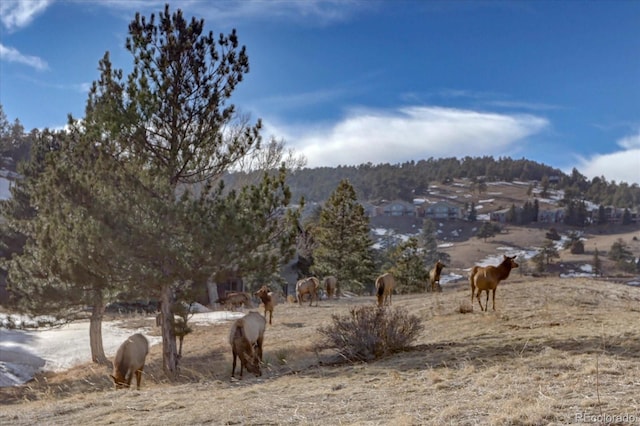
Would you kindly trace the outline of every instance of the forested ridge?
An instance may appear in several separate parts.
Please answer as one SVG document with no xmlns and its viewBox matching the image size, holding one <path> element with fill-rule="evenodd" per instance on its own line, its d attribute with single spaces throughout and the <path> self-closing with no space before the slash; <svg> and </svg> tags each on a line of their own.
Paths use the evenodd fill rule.
<svg viewBox="0 0 640 426">
<path fill-rule="evenodd" d="M 426 195 L 429 185 L 450 182 L 455 179 L 467 179 L 472 183 L 507 181 L 539 182 L 542 186 L 565 191 L 567 199 L 585 200 L 593 203 L 621 208 L 633 208 L 640 205 L 640 188 L 637 183 L 632 184 L 607 180 L 604 176 L 594 178 L 590 180 L 574 168 L 571 174 L 567 174 L 559 169 L 524 158 L 515 160 L 506 156 L 496 159 L 491 156 L 476 157 L 427 159 L 396 164 L 373 164 L 369 163 L 353 166 L 305 168 L 294 171 L 288 175 L 287 179 L 294 201 L 301 197 L 310 202 L 324 202 L 343 179 L 348 179 L 355 189 L 359 200 L 364 201 L 400 200 L 409 201 L 416 197 Z M 228 181 L 233 182 L 239 175 L 227 176 Z"/>
</svg>

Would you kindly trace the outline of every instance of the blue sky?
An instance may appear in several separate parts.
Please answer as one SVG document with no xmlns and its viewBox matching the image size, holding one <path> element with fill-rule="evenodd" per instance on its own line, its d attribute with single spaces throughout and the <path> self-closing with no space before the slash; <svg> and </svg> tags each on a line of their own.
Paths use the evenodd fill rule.
<svg viewBox="0 0 640 426">
<path fill-rule="evenodd" d="M 640 1 L 519 1 L 237 0 L 185 0 L 170 2 L 172 11 L 180 7 L 186 16 L 204 18 L 207 29 L 219 33 L 237 29 L 240 43 L 246 45 L 252 69 L 231 99 L 241 111 L 264 121 L 264 137 L 274 136 L 307 157 L 309 167 L 403 162 L 428 158 L 478 156 L 526 158 L 570 172 L 575 167 L 589 179 L 603 175 L 608 181 L 640 183 Z M 63 126 L 69 113 L 82 118 L 89 84 L 98 78 L 97 63 L 108 49 L 114 66 L 129 70 L 133 59 L 124 47 L 127 27 L 137 11 L 145 15 L 162 10 L 166 1 L 144 0 L 3 0 L 0 4 L 0 101 L 9 120 L 18 118 L 27 129 Z"/>
</svg>

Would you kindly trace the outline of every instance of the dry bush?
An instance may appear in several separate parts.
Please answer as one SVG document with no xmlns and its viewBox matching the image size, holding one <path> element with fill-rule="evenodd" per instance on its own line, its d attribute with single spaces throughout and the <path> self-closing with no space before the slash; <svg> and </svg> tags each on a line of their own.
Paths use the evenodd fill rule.
<svg viewBox="0 0 640 426">
<path fill-rule="evenodd" d="M 467 301 L 461 301 L 459 307 L 459 313 L 465 314 L 468 313 L 472 313 L 473 311 L 473 305 Z"/>
<path fill-rule="evenodd" d="M 410 314 L 403 308 L 382 308 L 375 306 L 356 306 L 350 308 L 348 315 L 342 315 L 332 314 L 332 324 L 317 329 L 323 338 L 316 346 L 317 350 L 331 349 L 336 350 L 341 357 L 351 361 L 369 361 L 407 348 L 424 328 L 419 317 Z"/>
</svg>

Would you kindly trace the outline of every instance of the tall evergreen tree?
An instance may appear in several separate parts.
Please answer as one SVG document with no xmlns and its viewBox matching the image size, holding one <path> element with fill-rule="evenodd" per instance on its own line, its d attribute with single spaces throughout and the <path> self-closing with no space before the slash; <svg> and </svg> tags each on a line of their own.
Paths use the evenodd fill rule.
<svg viewBox="0 0 640 426">
<path fill-rule="evenodd" d="M 273 271 L 292 253 L 298 211 L 287 208 L 291 196 L 285 184 L 286 171 L 284 167 L 277 173 L 266 173 L 260 183 L 228 192 L 221 177 L 260 142 L 260 122 L 250 125 L 236 114 L 235 106 L 227 103 L 237 85 L 250 69 L 245 47 L 240 47 L 235 30 L 216 39 L 211 31 L 205 35 L 203 20 L 186 21 L 180 10 L 172 14 L 167 5 L 157 20 L 154 14 L 148 20 L 138 14 L 130 24 L 126 47 L 134 58 L 131 73 L 124 79 L 122 71 L 112 67 L 108 52 L 99 63 L 100 77 L 91 87 L 83 121 L 70 118 L 70 131 L 59 154 L 52 155 L 36 200 L 39 206 L 50 205 L 51 210 L 38 211 L 41 254 L 53 247 L 56 255 L 50 263 L 39 262 L 38 267 L 74 283 L 79 283 L 87 271 L 97 276 L 87 282 L 89 292 L 100 288 L 100 283 L 119 279 L 131 293 L 152 295 L 161 301 L 163 368 L 170 380 L 178 375 L 178 358 L 173 308 L 176 292 L 189 283 L 205 279 L 222 270 L 250 273 L 262 269 Z"/>
<path fill-rule="evenodd" d="M 418 241 L 421 248 L 421 251 L 424 263 L 428 270 L 439 260 L 445 264 L 450 261 L 450 255 L 444 252 L 438 251 L 438 246 L 436 236 L 436 228 L 434 223 L 431 219 L 427 218 L 423 222 L 423 226 L 419 235 Z"/>
<path fill-rule="evenodd" d="M 416 237 L 410 237 L 408 240 L 398 245 L 393 252 L 391 257 L 394 265 L 390 271 L 396 280 L 397 284 L 397 288 L 400 293 L 420 292 L 425 290 L 428 279 L 428 271 L 424 263 L 422 250 Z"/>
<path fill-rule="evenodd" d="M 592 263 L 593 273 L 596 277 L 602 276 L 602 262 L 600 258 L 598 248 L 597 250 L 597 246 L 594 251 L 593 259 Z"/>
<path fill-rule="evenodd" d="M 357 201 L 355 190 L 348 180 L 342 180 L 328 199 L 321 211 L 318 225 L 314 231 L 314 238 L 317 245 L 313 254 L 314 262 L 312 266 L 312 272 L 320 276 L 333 275 L 340 280 L 342 288 L 360 293 L 374 278 L 374 269 L 369 220 L 365 213 L 363 206 Z"/>
</svg>

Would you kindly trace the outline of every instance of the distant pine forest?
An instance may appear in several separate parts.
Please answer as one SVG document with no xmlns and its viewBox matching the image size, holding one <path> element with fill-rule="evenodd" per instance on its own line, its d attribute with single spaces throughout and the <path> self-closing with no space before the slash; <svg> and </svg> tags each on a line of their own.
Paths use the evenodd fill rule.
<svg viewBox="0 0 640 426">
<path fill-rule="evenodd" d="M 341 180 L 348 179 L 357 192 L 359 199 L 363 201 L 402 200 L 411 202 L 414 198 L 426 195 L 429 185 L 451 182 L 455 179 L 467 179 L 473 183 L 485 183 L 501 181 L 510 182 L 518 181 L 531 182 L 545 188 L 564 191 L 566 200 L 588 201 L 595 204 L 622 208 L 637 209 L 640 205 L 640 188 L 637 183 L 631 184 L 624 182 L 607 181 L 604 176 L 588 179 L 574 168 L 570 175 L 549 166 L 525 159 L 498 158 L 486 157 L 447 158 L 412 161 L 399 164 L 380 164 L 376 165 L 369 163 L 356 166 L 305 168 L 290 173 L 287 181 L 293 194 L 293 201 L 303 197 L 308 202 L 324 202 L 336 188 Z M 228 176 L 232 182 L 234 177 Z"/>
</svg>

